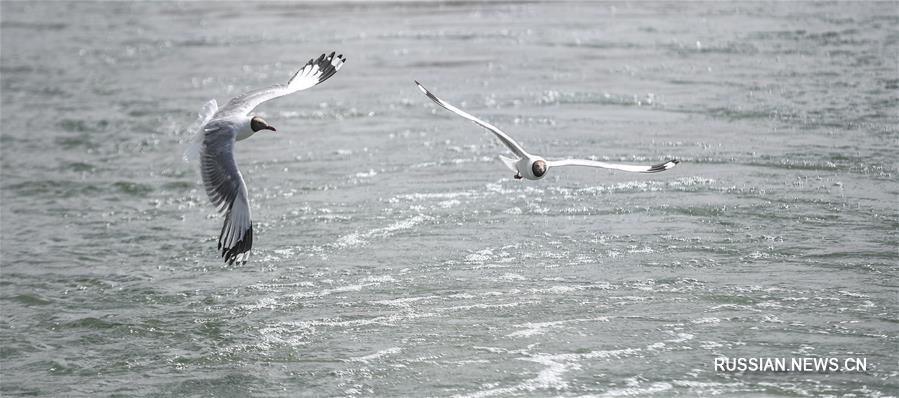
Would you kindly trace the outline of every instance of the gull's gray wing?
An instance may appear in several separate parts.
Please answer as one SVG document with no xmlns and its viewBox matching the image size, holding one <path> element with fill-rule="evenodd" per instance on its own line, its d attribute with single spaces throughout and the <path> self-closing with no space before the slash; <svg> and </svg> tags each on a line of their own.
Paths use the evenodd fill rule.
<svg viewBox="0 0 899 398">
<path fill-rule="evenodd" d="M 617 164 L 581 159 L 566 159 L 564 160 L 547 161 L 548 167 L 565 166 L 584 166 L 619 170 L 631 172 L 650 173 L 665 171 L 675 167 L 679 162 L 677 159 L 669 160 L 664 163 L 649 166 L 643 165 L 635 165 Z"/>
<path fill-rule="evenodd" d="M 489 130 L 493 133 L 516 155 L 521 158 L 529 157 L 529 155 L 516 141 L 496 127 L 465 112 L 448 103 L 437 97 L 425 88 L 417 81 L 415 81 L 419 89 L 429 98 L 440 106 Z"/>
<path fill-rule="evenodd" d="M 201 174 L 207 194 L 218 210 L 226 212 L 224 224 L 218 242 L 218 248 L 227 264 L 246 263 L 252 247 L 253 230 L 246 186 L 235 161 L 233 151 L 237 132 L 230 123 L 213 121 L 204 128 L 203 145 L 201 151 Z"/>
<path fill-rule="evenodd" d="M 334 51 L 330 55 L 322 54 L 318 59 L 312 59 L 291 78 L 287 84 L 273 86 L 248 92 L 232 99 L 219 111 L 218 115 L 223 116 L 229 114 L 235 114 L 246 115 L 263 102 L 315 86 L 333 76 L 343 65 L 346 60 L 342 55 L 334 56 Z"/>
</svg>

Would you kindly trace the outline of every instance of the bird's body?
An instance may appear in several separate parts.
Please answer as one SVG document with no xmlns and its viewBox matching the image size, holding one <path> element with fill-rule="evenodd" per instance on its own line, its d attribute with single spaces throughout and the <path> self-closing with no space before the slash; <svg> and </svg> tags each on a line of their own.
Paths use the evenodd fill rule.
<svg viewBox="0 0 899 398">
<path fill-rule="evenodd" d="M 227 125 L 229 129 L 232 129 L 235 133 L 235 141 L 241 141 L 249 138 L 257 132 L 253 131 L 250 126 L 250 118 L 229 116 L 218 120 Z"/>
<path fill-rule="evenodd" d="M 201 173 L 206 192 L 212 203 L 221 211 L 226 212 L 224 224 L 218 242 L 218 247 L 225 262 L 232 264 L 236 262 L 246 263 L 252 247 L 253 231 L 247 189 L 234 157 L 233 149 L 236 142 L 244 140 L 263 130 L 277 131 L 260 117 L 249 114 L 259 105 L 266 101 L 312 87 L 327 79 L 339 70 L 345 61 L 341 54 L 335 57 L 333 52 L 329 55 L 323 54 L 317 59 L 312 59 L 291 78 L 286 85 L 277 85 L 262 89 L 250 91 L 232 99 L 223 108 L 218 108 L 215 100 L 208 102 L 201 113 L 202 120 L 196 141 L 188 148 L 185 158 L 200 157 Z"/>
<path fill-rule="evenodd" d="M 582 166 L 621 170 L 630 172 L 653 173 L 668 170 L 676 166 L 680 162 L 675 159 L 669 160 L 664 163 L 649 166 L 639 165 L 616 164 L 583 159 L 546 160 L 542 157 L 528 153 L 523 147 L 510 136 L 491 124 L 473 116 L 437 97 L 416 81 L 418 88 L 431 100 L 442 107 L 492 132 L 516 157 L 515 159 L 500 155 L 500 160 L 511 170 L 515 172 L 514 179 L 538 180 L 545 177 L 550 168 L 564 166 Z"/>
</svg>

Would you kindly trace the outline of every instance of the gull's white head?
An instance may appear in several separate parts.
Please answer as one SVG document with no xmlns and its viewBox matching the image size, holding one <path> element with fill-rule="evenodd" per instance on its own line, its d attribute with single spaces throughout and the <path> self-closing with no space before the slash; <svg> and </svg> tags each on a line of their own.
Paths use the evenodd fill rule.
<svg viewBox="0 0 899 398">
<path fill-rule="evenodd" d="M 250 120 L 250 128 L 254 133 L 264 129 L 267 130 L 275 131 L 277 130 L 262 118 L 258 116 L 253 116 Z"/>
</svg>

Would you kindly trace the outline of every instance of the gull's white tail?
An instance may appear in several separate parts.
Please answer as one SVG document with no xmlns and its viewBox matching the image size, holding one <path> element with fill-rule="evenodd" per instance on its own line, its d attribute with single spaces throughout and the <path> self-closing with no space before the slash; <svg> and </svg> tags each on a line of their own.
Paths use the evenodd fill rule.
<svg viewBox="0 0 899 398">
<path fill-rule="evenodd" d="M 197 120 L 189 127 L 187 131 L 192 131 L 193 135 L 190 140 L 183 154 L 183 160 L 186 162 L 193 162 L 198 159 L 202 146 L 204 134 L 202 129 L 218 110 L 218 106 L 215 99 L 212 99 L 206 103 L 198 114 Z"/>
<path fill-rule="evenodd" d="M 518 173 L 519 172 L 516 165 L 517 165 L 518 160 L 517 159 L 513 159 L 502 155 L 498 155 L 499 159 L 512 171 L 516 173 Z"/>
</svg>

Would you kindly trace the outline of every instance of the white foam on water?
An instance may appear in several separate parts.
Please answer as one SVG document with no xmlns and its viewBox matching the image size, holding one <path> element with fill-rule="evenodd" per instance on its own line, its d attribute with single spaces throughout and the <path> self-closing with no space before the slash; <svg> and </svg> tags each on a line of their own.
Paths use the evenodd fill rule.
<svg viewBox="0 0 899 398">
<path fill-rule="evenodd" d="M 520 281 L 527 280 L 527 278 L 521 275 L 513 273 L 506 273 L 497 278 L 501 280 L 514 281 Z"/>
<path fill-rule="evenodd" d="M 517 245 L 511 245 L 496 249 L 486 248 L 466 255 L 462 261 L 466 264 L 474 266 L 473 269 L 490 268 L 508 268 L 514 264 L 516 259 L 507 248 L 517 248 Z"/>
<path fill-rule="evenodd" d="M 703 318 L 700 318 L 689 321 L 694 324 L 718 324 L 720 323 L 720 319 L 715 317 L 707 317 Z"/>
<path fill-rule="evenodd" d="M 756 385 L 776 390 L 781 390 L 789 392 L 797 396 L 816 396 L 813 391 L 797 386 L 797 383 L 789 382 L 781 383 L 759 382 Z M 816 387 L 819 389 L 826 389 L 832 391 L 832 387 L 822 383 L 816 383 Z M 873 397 L 874 395 L 867 395 Z"/>
<path fill-rule="evenodd" d="M 530 290 L 531 292 L 539 294 L 565 294 L 577 291 L 587 289 L 583 286 L 574 287 L 570 286 L 555 285 L 548 288 L 535 288 Z"/>
<path fill-rule="evenodd" d="M 628 302 L 643 302 L 649 300 L 650 298 L 642 296 L 610 296 L 609 299 L 614 300 L 616 300 Z"/>
<path fill-rule="evenodd" d="M 582 322 L 608 322 L 608 317 L 601 317 L 597 318 L 592 318 L 576 319 L 556 321 L 537 323 L 527 323 L 519 325 L 514 325 L 517 327 L 524 327 L 525 329 L 507 334 L 506 337 L 529 337 L 546 333 L 548 328 L 549 329 L 562 327 L 567 324 Z"/>
<path fill-rule="evenodd" d="M 660 342 L 656 342 L 658 343 L 654 343 L 647 346 L 647 350 L 659 350 L 663 349 L 666 345 L 667 344 Z"/>
<path fill-rule="evenodd" d="M 438 203 L 439 208 L 447 209 L 460 205 L 461 203 L 459 200 L 455 199 L 449 199 L 451 200 L 442 201 Z"/>
<path fill-rule="evenodd" d="M 780 319 L 775 315 L 769 314 L 765 314 L 763 317 L 762 322 L 771 323 L 785 323 L 784 321 Z"/>
<path fill-rule="evenodd" d="M 428 162 L 422 162 L 410 165 L 409 168 L 411 169 L 415 169 L 433 167 L 438 165 L 439 163 L 437 162 L 432 161 Z"/>
<path fill-rule="evenodd" d="M 518 359 L 537 363 L 544 366 L 535 377 L 509 387 L 493 388 L 454 396 L 459 398 L 485 397 L 522 392 L 532 392 L 540 390 L 549 390 L 564 391 L 570 386 L 563 376 L 569 371 L 581 369 L 580 361 L 587 359 L 597 359 L 620 358 L 635 355 L 643 350 L 631 348 L 616 350 L 600 350 L 579 354 L 575 353 L 557 354 L 534 354 Z M 494 351 L 487 347 L 479 347 L 479 349 L 486 349 L 492 352 L 506 352 L 504 351 Z"/>
<path fill-rule="evenodd" d="M 355 232 L 350 234 L 342 236 L 333 244 L 339 248 L 353 247 L 360 246 L 367 243 L 361 236 L 358 232 Z"/>
<path fill-rule="evenodd" d="M 486 351 L 492 353 L 507 353 L 508 351 L 507 349 L 494 347 L 476 346 L 472 346 L 473 349 Z"/>
<path fill-rule="evenodd" d="M 465 360 L 455 361 L 454 363 L 458 365 L 477 364 L 490 364 L 490 361 L 485 359 L 473 359 L 471 360 Z"/>
<path fill-rule="evenodd" d="M 336 293 L 353 292 L 360 291 L 367 286 L 377 285 L 380 283 L 369 283 L 365 284 L 361 283 L 359 284 L 347 285 L 334 288 L 330 289 L 325 289 L 319 292 L 319 296 L 324 296 Z"/>
<path fill-rule="evenodd" d="M 488 304 L 480 303 L 468 305 L 462 305 L 444 308 L 438 309 L 438 311 L 462 311 L 474 309 L 485 309 L 506 308 L 510 308 L 519 306 L 525 304 L 520 302 L 510 302 L 512 303 L 494 304 Z"/>
<path fill-rule="evenodd" d="M 554 355 L 538 355 L 531 358 L 526 359 L 540 364 L 544 366 L 540 371 L 535 378 L 522 383 L 521 388 L 527 391 L 532 391 L 549 389 L 562 390 L 567 389 L 569 385 L 567 381 L 563 378 L 564 374 L 571 370 L 580 370 L 581 368 L 577 362 L 557 361 Z"/>
<path fill-rule="evenodd" d="M 370 178 L 375 176 L 378 174 L 374 169 L 370 169 L 366 172 L 359 172 L 355 174 L 355 178 Z"/>
<path fill-rule="evenodd" d="M 525 329 L 510 333 L 505 336 L 510 337 L 530 337 L 536 335 L 544 334 L 548 328 L 557 327 L 567 322 L 565 321 L 557 321 L 553 322 L 533 323 L 528 323 L 521 325 L 515 325 L 518 327 L 525 327 Z"/>
<path fill-rule="evenodd" d="M 381 275 L 379 276 L 371 276 L 364 278 L 357 283 L 345 285 L 314 291 L 294 292 L 275 297 L 271 296 L 260 299 L 256 303 L 248 305 L 242 305 L 237 307 L 248 312 L 252 312 L 265 309 L 272 310 L 288 307 L 299 303 L 306 299 L 315 298 L 319 298 L 330 295 L 342 293 L 357 292 L 362 290 L 367 287 L 376 286 L 386 283 L 397 282 L 391 275 Z M 289 284 L 284 286 L 307 286 L 306 282 L 298 284 Z M 314 286 L 314 284 L 308 283 L 308 286 Z M 324 279 L 323 283 L 330 282 Z"/>
<path fill-rule="evenodd" d="M 303 323 L 283 323 L 259 329 L 260 338 L 256 345 L 258 348 L 266 350 L 273 349 L 275 345 L 286 345 L 292 347 L 307 345 L 309 342 L 309 337 L 315 333 L 315 328 L 311 325 Z"/>
<path fill-rule="evenodd" d="M 500 183 L 489 183 L 485 185 L 486 191 L 504 196 L 508 196 L 508 195 L 516 193 L 520 193 L 520 191 L 518 190 L 506 188 Z"/>
<path fill-rule="evenodd" d="M 418 193 L 398 195 L 388 201 L 394 203 L 402 200 L 415 202 L 433 200 L 448 200 L 475 196 L 476 192 L 466 191 L 460 192 L 429 193 Z"/>
<path fill-rule="evenodd" d="M 345 320 L 338 317 L 304 321 L 285 322 L 281 322 L 267 328 L 259 329 L 271 332 L 272 331 L 293 334 L 299 334 L 303 336 L 310 336 L 314 334 L 321 328 L 325 328 L 344 329 L 378 325 L 383 326 L 395 326 L 405 321 L 436 316 L 432 313 L 416 313 L 405 311 L 404 312 L 362 319 L 353 319 Z"/>
<path fill-rule="evenodd" d="M 521 208 L 517 207 L 512 207 L 503 211 L 503 213 L 513 215 L 521 215 L 523 212 Z"/>
<path fill-rule="evenodd" d="M 395 232 L 409 229 L 425 221 L 433 220 L 433 217 L 421 214 L 420 214 L 407 219 L 398 221 L 386 227 L 373 230 L 368 235 L 371 236 L 386 237 Z"/>
<path fill-rule="evenodd" d="M 673 385 L 665 382 L 657 382 L 644 387 L 630 387 L 611 389 L 599 395 L 586 395 L 581 397 L 609 398 L 620 397 L 641 397 L 670 390 L 673 389 Z"/>
<path fill-rule="evenodd" d="M 759 308 L 775 309 L 779 309 L 784 308 L 784 306 L 778 303 L 770 301 L 766 301 L 758 303 L 755 306 Z"/>
<path fill-rule="evenodd" d="M 478 391 L 469 394 L 455 395 L 454 398 L 483 398 L 490 397 L 503 394 L 510 394 L 515 392 L 519 390 L 519 386 L 513 386 L 511 387 L 497 388 L 493 388 L 486 390 Z"/>
<path fill-rule="evenodd" d="M 573 192 L 565 189 L 557 189 L 558 192 L 566 197 L 572 197 L 578 194 L 589 194 L 594 195 L 606 193 L 623 192 L 655 192 L 669 190 L 677 190 L 682 191 L 693 187 L 710 185 L 716 182 L 715 180 L 693 175 L 692 177 L 684 177 L 668 181 L 641 180 L 635 181 L 630 181 L 607 185 L 592 186 L 580 188 Z"/>
<path fill-rule="evenodd" d="M 366 245 L 372 238 L 385 238 L 390 236 L 399 231 L 408 230 L 426 221 L 435 219 L 429 215 L 419 214 L 418 215 L 402 220 L 397 221 L 385 227 L 373 229 L 363 233 L 356 232 L 345 235 L 337 239 L 331 246 L 340 249 L 351 248 Z"/>
<path fill-rule="evenodd" d="M 715 184 L 716 180 L 699 176 L 692 176 L 690 177 L 683 177 L 670 181 L 665 182 L 669 187 L 676 188 L 688 187 L 706 185 L 710 185 Z"/>
<path fill-rule="evenodd" d="M 654 253 L 653 249 L 647 246 L 645 246 L 641 248 L 637 248 L 632 246 L 628 248 L 627 252 L 631 254 L 645 254 Z"/>
<path fill-rule="evenodd" d="M 374 282 L 381 283 L 396 282 L 396 279 L 389 275 L 381 275 L 377 276 L 369 276 L 365 278 L 362 279 L 362 282 Z"/>
<path fill-rule="evenodd" d="M 718 304 L 708 308 L 714 311 L 725 309 L 732 310 L 738 310 L 759 311 L 752 308 L 754 307 L 749 305 L 735 304 Z"/>
<path fill-rule="evenodd" d="M 688 341 L 693 339 L 694 335 L 693 334 L 685 333 L 677 333 L 675 338 L 673 339 L 665 340 L 665 342 L 674 343 L 680 343 Z"/>
<path fill-rule="evenodd" d="M 390 355 L 399 353 L 403 350 L 399 347 L 393 347 L 378 351 L 372 354 L 360 357 L 353 357 L 347 360 L 353 362 L 369 363 L 370 362 L 381 358 Z"/>
<path fill-rule="evenodd" d="M 720 343 L 713 341 L 702 341 L 700 345 L 701 348 L 708 350 L 718 349 L 719 348 L 724 347 L 724 345 Z"/>
<path fill-rule="evenodd" d="M 301 287 L 315 287 L 315 283 L 311 281 L 298 281 L 300 282 L 284 283 L 258 283 L 251 285 L 247 286 L 248 289 L 270 292 L 279 289 L 291 289 Z"/>
<path fill-rule="evenodd" d="M 431 296 L 409 297 L 390 300 L 380 300 L 371 302 L 374 304 L 406 308 L 410 307 L 412 303 L 425 300 L 440 299 L 440 296 Z"/>
<path fill-rule="evenodd" d="M 745 384 L 741 382 L 730 383 L 704 382 L 689 380 L 675 380 L 671 382 L 674 386 L 682 387 L 686 387 L 692 390 L 698 390 L 711 395 L 717 395 L 729 390 L 733 391 L 735 388 L 739 388 L 745 386 Z"/>
<path fill-rule="evenodd" d="M 469 262 L 476 262 L 480 263 L 485 262 L 490 260 L 493 254 L 492 250 L 488 249 L 484 249 L 474 253 L 470 254 L 465 257 L 464 261 Z"/>
<path fill-rule="evenodd" d="M 865 294 L 852 292 L 844 290 L 839 290 L 838 292 L 843 295 L 850 297 L 859 298 L 870 298 L 870 296 Z"/>
</svg>

